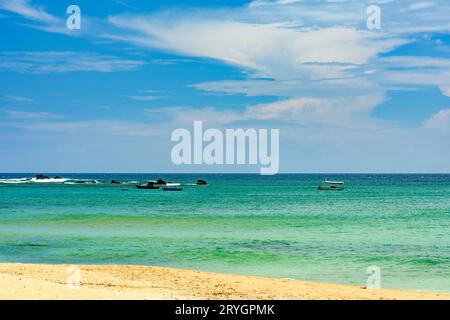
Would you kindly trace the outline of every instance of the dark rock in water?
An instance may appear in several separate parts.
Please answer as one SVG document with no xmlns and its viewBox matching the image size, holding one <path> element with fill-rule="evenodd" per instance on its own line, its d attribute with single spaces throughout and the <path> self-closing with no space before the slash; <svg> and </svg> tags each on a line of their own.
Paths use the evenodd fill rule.
<svg viewBox="0 0 450 320">
<path fill-rule="evenodd" d="M 156 181 L 156 185 L 157 184 L 165 185 L 167 182 L 161 178 L 160 178 Z"/>
<path fill-rule="evenodd" d="M 54 179 L 61 179 L 63 178 L 59 176 L 55 176 Z"/>
<path fill-rule="evenodd" d="M 112 179 L 111 184 L 121 184 L 121 182 L 117 180 L 113 180 Z"/>
<path fill-rule="evenodd" d="M 198 179 L 196 182 L 196 185 L 207 185 L 208 184 L 207 181 L 206 181 L 202 179 Z"/>
<path fill-rule="evenodd" d="M 36 177 L 37 181 L 38 180 L 50 179 L 51 178 L 43 174 L 37 174 Z"/>
</svg>

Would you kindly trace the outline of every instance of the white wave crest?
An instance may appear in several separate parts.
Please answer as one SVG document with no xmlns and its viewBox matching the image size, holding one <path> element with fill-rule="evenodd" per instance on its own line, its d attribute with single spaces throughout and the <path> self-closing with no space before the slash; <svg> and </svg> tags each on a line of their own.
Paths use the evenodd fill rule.
<svg viewBox="0 0 450 320">
<path fill-rule="evenodd" d="M 36 179 L 35 177 L 31 177 L 29 178 L 20 178 L 4 179 L 0 179 L 0 183 L 5 184 L 12 184 L 31 183 L 63 183 L 71 179 L 62 178 L 54 179 L 55 178 L 43 179 Z"/>
</svg>

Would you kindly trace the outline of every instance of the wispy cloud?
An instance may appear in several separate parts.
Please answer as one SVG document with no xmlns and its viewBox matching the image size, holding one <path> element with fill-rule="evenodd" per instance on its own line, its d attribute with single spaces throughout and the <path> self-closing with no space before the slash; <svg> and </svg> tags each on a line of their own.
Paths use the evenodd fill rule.
<svg viewBox="0 0 450 320">
<path fill-rule="evenodd" d="M 48 32 L 77 35 L 81 34 L 83 32 L 71 32 L 66 27 L 65 20 L 60 17 L 52 15 L 47 12 L 45 7 L 34 4 L 31 0 L 0 0 L 0 10 L 2 10 L 10 12 L 20 16 L 30 22 L 21 23 L 22 25 L 37 29 Z"/>
<path fill-rule="evenodd" d="M 7 101 L 11 101 L 25 103 L 30 103 L 34 101 L 33 99 L 27 97 L 15 95 L 6 95 L 4 96 Z"/>
<path fill-rule="evenodd" d="M 440 89 L 443 95 L 450 97 L 450 84 L 447 86 L 441 86 Z"/>
<path fill-rule="evenodd" d="M 130 99 L 138 101 L 150 101 L 157 100 L 165 98 L 166 97 L 161 96 L 147 95 L 136 95 L 132 96 L 129 96 Z"/>
<path fill-rule="evenodd" d="M 141 122 L 132 122 L 113 120 L 104 120 L 100 119 L 96 120 L 73 121 L 62 121 L 45 113 L 40 116 L 38 112 L 34 118 L 32 114 L 27 120 L 26 116 L 19 115 L 18 122 L 7 123 L 7 126 L 33 132 L 41 132 L 53 134 L 58 133 L 66 135 L 82 136 L 101 137 L 117 137 L 115 138 L 144 137 L 169 136 L 168 130 L 167 126 Z"/>
<path fill-rule="evenodd" d="M 120 5 L 129 9 L 135 9 L 135 7 L 128 3 L 128 2 L 120 0 L 116 0 L 115 2 Z"/>
<path fill-rule="evenodd" d="M 298 3 L 303 1 L 305 0 L 255 0 L 251 2 L 250 2 L 249 6 L 250 8 L 254 8 L 263 6 L 274 5 L 286 5 Z"/>
<path fill-rule="evenodd" d="M 123 59 L 108 55 L 103 55 L 91 52 L 80 52 L 64 51 L 62 52 L 49 51 L 45 52 L 1 52 L 0 71 L 8 71 L 26 73 L 55 73 L 78 72 L 87 72 L 91 71 L 100 72 L 104 72 L 127 71 L 134 70 L 145 63 L 141 61 Z"/>
<path fill-rule="evenodd" d="M 10 118 L 16 120 L 28 121 L 43 120 L 58 119 L 62 118 L 62 116 L 57 114 L 45 112 L 33 112 L 14 110 L 6 110 L 4 111 L 8 116 Z"/>
<path fill-rule="evenodd" d="M 44 22 L 50 24 L 59 22 L 60 20 L 54 16 L 49 14 L 45 10 L 45 8 L 34 5 L 32 5 L 30 0 L 0 0 L 0 9 L 12 12 L 34 21 Z"/>
<path fill-rule="evenodd" d="M 439 5 L 435 2 L 427 2 L 423 1 L 425 2 L 420 2 L 414 3 L 410 5 L 409 5 L 408 9 L 411 10 L 421 10 L 433 7 L 437 5 Z"/>
<path fill-rule="evenodd" d="M 445 110 L 441 110 L 425 121 L 424 126 L 425 128 L 438 129 L 446 129 L 450 128 L 450 109 L 443 109 Z"/>
</svg>

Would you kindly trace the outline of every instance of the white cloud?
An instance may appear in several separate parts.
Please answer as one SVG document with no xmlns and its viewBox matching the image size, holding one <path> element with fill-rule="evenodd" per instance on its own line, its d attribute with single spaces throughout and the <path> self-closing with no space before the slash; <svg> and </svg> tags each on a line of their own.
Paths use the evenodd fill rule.
<svg viewBox="0 0 450 320">
<path fill-rule="evenodd" d="M 450 97 L 450 85 L 446 86 L 441 86 L 440 89 L 443 95 Z"/>
<path fill-rule="evenodd" d="M 423 86 L 436 86 L 440 87 L 448 83 L 450 78 L 450 68 L 439 69 L 435 70 L 431 69 L 413 69 L 397 70 L 388 70 L 383 72 L 380 76 L 385 83 L 392 84 L 412 85 Z"/>
<path fill-rule="evenodd" d="M 44 8 L 37 6 L 32 5 L 30 0 L 0 0 L 0 9 L 6 10 L 20 15 L 28 19 L 35 21 L 43 22 L 52 24 L 60 21 L 59 19 L 45 12 Z"/>
<path fill-rule="evenodd" d="M 380 122 L 372 119 L 372 110 L 383 101 L 387 88 L 411 85 L 441 85 L 450 61 L 444 58 L 402 56 L 398 57 L 380 57 L 382 53 L 390 51 L 412 40 L 406 40 L 409 36 L 406 26 L 396 25 L 404 29 L 405 34 L 388 30 L 373 33 L 358 27 L 358 23 L 343 23 L 340 27 L 330 26 L 312 28 L 289 22 L 289 13 L 283 11 L 285 20 L 281 22 L 274 21 L 256 22 L 257 18 L 268 19 L 258 7 L 252 6 L 251 12 L 239 13 L 233 18 L 212 19 L 203 17 L 199 14 L 189 15 L 167 13 L 150 16 L 113 16 L 108 19 L 114 26 L 123 30 L 114 38 L 143 47 L 155 48 L 187 56 L 212 58 L 242 67 L 247 73 L 247 79 L 195 84 L 191 86 L 201 90 L 231 94 L 242 93 L 251 96 L 265 95 L 281 97 L 281 101 L 270 104 L 249 107 L 238 115 L 245 120 L 267 120 L 301 124 L 322 124 L 357 127 L 378 126 Z M 342 21 L 344 15 L 334 14 L 338 7 L 333 5 L 328 14 L 329 21 Z M 277 19 L 282 16 L 277 8 L 272 8 Z M 308 20 L 316 18 L 309 12 Z M 260 77 L 271 78 L 266 80 L 257 79 Z M 394 5 L 389 1 L 384 1 L 389 5 Z M 305 5 L 301 2 L 292 5 Z M 428 82 L 431 77 L 435 82 Z"/>
<path fill-rule="evenodd" d="M 387 64 L 388 67 L 391 66 L 395 68 L 406 68 L 404 67 L 413 68 L 450 68 L 450 59 L 446 58 L 437 57 L 417 56 L 391 56 L 385 57 L 379 59 L 381 63 Z"/>
<path fill-rule="evenodd" d="M 433 7 L 437 5 L 437 3 L 433 2 L 416 2 L 418 3 L 414 3 L 408 6 L 409 10 L 421 10 Z"/>
<path fill-rule="evenodd" d="M 105 55 L 89 52 L 75 52 L 67 51 L 61 52 L 49 51 L 47 52 L 4 52 L 0 53 L 1 60 L 0 63 L 0 71 L 14 71 L 24 73 L 47 73 L 86 72 L 91 71 L 102 72 L 127 71 L 136 69 L 144 63 L 142 61 L 121 59 L 113 56 Z"/>
<path fill-rule="evenodd" d="M 22 23 L 22 25 L 30 27 L 44 31 L 69 35 L 79 35 L 83 32 L 74 32 L 67 29 L 65 21 L 63 18 L 52 15 L 46 12 L 44 7 L 33 4 L 31 0 L 0 0 L 0 10 L 3 10 L 11 12 L 20 16 L 27 20 L 31 21 L 31 23 Z"/>
<path fill-rule="evenodd" d="M 135 95 L 133 96 L 129 96 L 130 99 L 138 101 L 151 101 L 161 99 L 165 97 L 161 96 L 145 95 Z"/>
<path fill-rule="evenodd" d="M 313 96 L 322 97 L 326 96 L 333 97 L 347 96 L 357 94 L 361 94 L 369 92 L 374 92 L 382 89 L 367 77 L 353 77 L 351 78 L 342 78 L 311 81 L 307 79 L 283 80 L 266 80 L 258 79 L 214 81 L 195 84 L 190 86 L 200 90 L 214 92 L 221 92 L 229 94 L 244 94 L 250 96 L 275 96 L 286 97 Z M 328 93 L 325 96 L 324 92 Z"/>
<path fill-rule="evenodd" d="M 295 120 L 299 120 L 300 122 L 311 121 L 311 117 L 319 123 L 330 115 L 330 101 L 324 99 L 308 98 L 296 98 L 267 104 L 262 104 L 254 107 L 250 107 L 247 111 L 248 114 L 257 119 L 261 120 L 288 119 L 295 121 Z"/>
<path fill-rule="evenodd" d="M 284 5 L 293 4 L 304 1 L 302 0 L 277 0 L 273 1 L 267 0 L 253 0 L 249 5 L 250 8 L 254 8 L 263 6 L 272 5 Z"/>
<path fill-rule="evenodd" d="M 345 127 L 349 125 L 358 128 L 377 125 L 375 120 L 370 119 L 370 112 L 385 99 L 382 92 L 374 92 L 359 96 L 347 97 L 340 97 L 336 98 L 332 97 L 321 98 L 315 97 L 299 97 L 266 104 L 262 104 L 246 108 L 246 114 L 250 119 L 265 120 L 274 120 L 305 125 L 325 124 L 335 126 Z"/>
<path fill-rule="evenodd" d="M 108 19 L 113 25 L 124 30 L 125 35 L 111 37 L 131 42 L 137 45 L 158 48 L 181 54 L 190 56 L 211 58 L 240 66 L 256 72 L 256 76 L 272 77 L 278 79 L 306 78 L 317 79 L 343 77 L 347 76 L 346 72 L 356 65 L 365 64 L 380 53 L 386 52 L 406 42 L 400 38 L 385 38 L 377 34 L 344 27 L 297 30 L 275 24 L 260 24 L 203 19 L 192 19 L 188 17 L 179 17 L 173 20 L 163 20 L 157 17 L 145 16 L 113 16 Z"/>
<path fill-rule="evenodd" d="M 445 129 L 450 128 L 450 109 L 443 109 L 445 110 L 441 110 L 425 121 L 424 126 L 425 128 L 432 129 Z"/>
<path fill-rule="evenodd" d="M 313 97 L 300 97 L 285 99 L 275 102 L 249 106 L 244 109 L 234 110 L 213 108 L 173 107 L 150 109 L 146 110 L 150 118 L 155 118 L 159 122 L 164 122 L 169 126 L 177 126 L 190 125 L 196 120 L 202 120 L 210 126 L 222 126 L 242 122 L 254 124 L 259 121 L 275 121 L 280 125 L 290 125 L 294 124 L 303 126 L 326 125 L 331 125 L 335 127 L 345 127 L 352 123 L 352 128 L 368 128 L 379 127 L 381 123 L 370 118 L 370 112 L 385 99 L 382 91 L 373 91 L 360 96 L 323 98 Z"/>
<path fill-rule="evenodd" d="M 103 20 L 91 17 L 86 14 L 82 13 L 82 27 L 78 30 L 71 30 L 66 27 L 66 16 L 65 11 L 60 13 L 62 15 L 53 15 L 47 12 L 44 7 L 36 4 L 35 1 L 29 0 L 0 0 L 0 9 L 20 16 L 27 21 L 25 22 L 19 22 L 20 25 L 51 33 L 56 33 L 74 37 L 86 36 L 93 37 L 98 37 L 100 32 L 107 30 L 107 26 Z"/>
<path fill-rule="evenodd" d="M 382 67 L 379 73 L 377 81 L 382 81 L 388 84 L 410 85 L 421 86 L 439 86 L 443 94 L 444 94 L 450 80 L 450 59 L 441 57 L 413 56 L 393 56 L 381 58 L 379 61 Z"/>
</svg>

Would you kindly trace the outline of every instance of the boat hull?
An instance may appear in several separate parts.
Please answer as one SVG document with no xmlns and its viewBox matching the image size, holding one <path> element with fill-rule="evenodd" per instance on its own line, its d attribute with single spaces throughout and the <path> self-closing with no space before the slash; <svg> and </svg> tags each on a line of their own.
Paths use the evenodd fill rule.
<svg viewBox="0 0 450 320">
<path fill-rule="evenodd" d="M 344 189 L 344 187 L 334 186 L 318 186 L 318 190 L 333 191 L 343 191 Z"/>
<path fill-rule="evenodd" d="M 145 186 L 137 185 L 136 188 L 139 189 L 158 189 L 161 187 L 155 186 Z"/>
<path fill-rule="evenodd" d="M 164 191 L 181 191 L 184 189 L 180 188 L 166 187 L 162 188 L 163 190 Z"/>
</svg>

